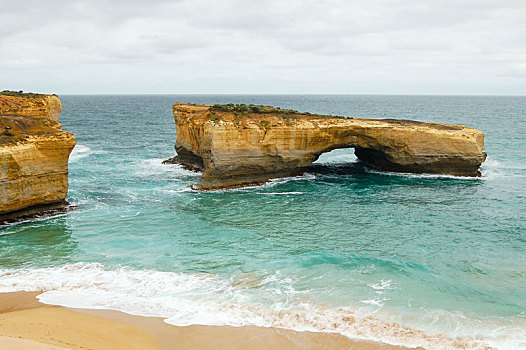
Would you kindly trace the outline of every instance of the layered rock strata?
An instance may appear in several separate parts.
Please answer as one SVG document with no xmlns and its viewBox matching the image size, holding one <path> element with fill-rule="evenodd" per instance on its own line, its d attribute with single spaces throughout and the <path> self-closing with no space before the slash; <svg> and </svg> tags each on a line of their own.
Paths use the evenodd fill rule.
<svg viewBox="0 0 526 350">
<path fill-rule="evenodd" d="M 68 191 L 68 158 L 76 142 L 72 134 L 61 129 L 61 125 L 57 121 L 62 107 L 57 96 L 31 94 L 18 96 L 5 96 L 0 94 L 0 221 L 13 217 L 37 212 L 41 210 L 63 204 Z"/>
<path fill-rule="evenodd" d="M 478 130 L 460 125 L 454 125 L 390 119 L 364 119 L 310 114 L 264 106 L 226 105 L 203 105 L 178 103 L 173 106 L 177 135 L 175 148 L 178 154 L 173 161 L 204 172 L 200 181 L 194 189 L 206 190 L 235 187 L 261 183 L 273 178 L 292 176 L 300 174 L 323 153 L 340 148 L 354 148 L 356 156 L 365 163 L 382 170 L 398 172 L 444 174 L 460 176 L 480 176 L 479 167 L 485 159 L 484 146 L 484 134 Z"/>
</svg>

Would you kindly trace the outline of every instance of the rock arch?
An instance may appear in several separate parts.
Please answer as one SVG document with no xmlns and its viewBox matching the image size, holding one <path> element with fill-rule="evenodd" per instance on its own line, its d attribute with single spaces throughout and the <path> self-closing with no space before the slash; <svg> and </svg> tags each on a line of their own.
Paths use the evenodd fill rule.
<svg viewBox="0 0 526 350">
<path fill-rule="evenodd" d="M 178 103 L 173 106 L 177 134 L 176 145 L 178 156 L 170 160 L 191 168 L 203 171 L 202 180 L 193 187 L 203 190 L 237 187 L 260 183 L 276 178 L 302 174 L 321 154 L 339 148 L 354 148 L 356 156 L 361 160 L 379 169 L 400 172 L 447 174 L 461 176 L 480 176 L 479 167 L 485 159 L 484 146 L 484 133 L 465 126 L 391 119 L 364 119 L 310 114 L 264 106 L 224 105 L 202 105 Z"/>
</svg>

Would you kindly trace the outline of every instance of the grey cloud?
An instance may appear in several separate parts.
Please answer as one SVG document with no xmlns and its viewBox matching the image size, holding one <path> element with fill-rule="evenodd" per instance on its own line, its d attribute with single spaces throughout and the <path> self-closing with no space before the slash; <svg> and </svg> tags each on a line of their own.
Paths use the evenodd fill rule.
<svg viewBox="0 0 526 350">
<path fill-rule="evenodd" d="M 0 48 L 1 83 L 4 89 L 23 82 L 44 86 L 46 77 L 61 76 L 55 83 L 59 92 L 92 92 L 96 86 L 106 86 L 109 92 L 130 92 L 130 84 L 119 83 L 133 76 L 136 82 L 133 86 L 151 89 L 150 79 L 167 79 L 154 87 L 162 90 L 141 92 L 319 92 L 360 93 L 375 92 L 406 92 L 416 86 L 403 77 L 418 76 L 418 82 L 424 85 L 417 93 L 450 93 L 457 90 L 464 93 L 526 93 L 525 71 L 526 5 L 522 0 L 446 0 L 442 1 L 366 0 L 315 0 L 261 1 L 226 0 L 220 1 L 194 0 L 69 1 L 61 0 L 15 2 L 0 0 L 1 9 Z M 34 83 L 35 72 L 39 72 L 40 81 Z M 372 90 L 360 91 L 359 86 Z M 356 83 L 368 81 L 364 86 Z"/>
</svg>

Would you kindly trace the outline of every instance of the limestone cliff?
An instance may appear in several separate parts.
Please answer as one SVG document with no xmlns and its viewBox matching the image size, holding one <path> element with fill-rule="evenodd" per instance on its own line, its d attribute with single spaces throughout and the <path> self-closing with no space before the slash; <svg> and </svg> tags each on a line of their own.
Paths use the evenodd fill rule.
<svg viewBox="0 0 526 350">
<path fill-rule="evenodd" d="M 61 129 L 61 125 L 57 122 L 61 107 L 58 97 L 54 96 L 36 95 L 39 97 L 5 96 L 0 94 L 0 222 L 13 212 L 21 214 L 32 208 L 64 202 L 68 188 L 68 156 L 77 142 L 72 134 Z M 14 114 L 23 113 L 24 115 Z"/>
<path fill-rule="evenodd" d="M 203 170 L 202 180 L 193 187 L 204 190 L 235 187 L 264 182 L 270 179 L 300 174 L 323 153 L 339 148 L 354 148 L 359 159 L 379 169 L 401 172 L 445 174 L 464 176 L 480 176 L 479 167 L 485 159 L 484 146 L 484 133 L 466 126 L 399 120 L 350 118 L 318 115 L 274 108 L 268 106 L 218 105 L 214 106 L 178 103 L 173 106 L 177 136 L 175 148 L 178 154 L 174 161 L 191 168 Z"/>
<path fill-rule="evenodd" d="M 62 110 L 62 105 L 57 95 L 49 95 L 29 93 L 23 93 L 7 91 L 0 92 L 0 114 L 12 114 L 25 115 L 34 117 L 50 119 L 56 122 L 58 122 L 60 114 Z"/>
</svg>

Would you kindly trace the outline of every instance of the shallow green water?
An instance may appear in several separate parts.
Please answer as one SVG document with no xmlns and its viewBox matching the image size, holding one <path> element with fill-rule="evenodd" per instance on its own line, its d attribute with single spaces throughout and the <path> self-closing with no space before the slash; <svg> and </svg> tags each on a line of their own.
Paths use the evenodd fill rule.
<svg viewBox="0 0 526 350">
<path fill-rule="evenodd" d="M 70 201 L 81 207 L 64 215 L 0 227 L 0 291 L 43 289 L 42 301 L 71 306 L 113 308 L 133 313 L 163 316 L 171 323 L 248 324 L 340 332 L 349 336 L 437 348 L 454 346 L 438 336 L 459 337 L 472 348 L 486 343 L 505 349 L 526 347 L 526 97 L 332 96 L 165 96 L 61 96 L 64 108 L 61 118 L 65 130 L 74 132 L 79 142 L 70 159 Z M 355 160 L 352 150 L 338 150 L 322 156 L 303 177 L 276 180 L 264 186 L 237 190 L 199 193 L 187 189 L 201 176 L 174 165 L 161 165 L 161 161 L 174 155 L 175 130 L 170 104 L 180 101 L 210 103 L 258 103 L 319 113 L 366 117 L 384 117 L 464 124 L 485 132 L 488 158 L 482 169 L 483 177 L 479 179 L 391 174 L 371 171 Z"/>
</svg>

